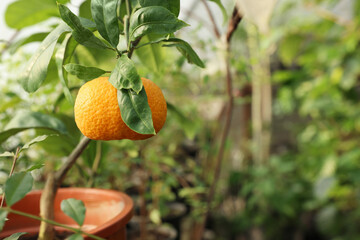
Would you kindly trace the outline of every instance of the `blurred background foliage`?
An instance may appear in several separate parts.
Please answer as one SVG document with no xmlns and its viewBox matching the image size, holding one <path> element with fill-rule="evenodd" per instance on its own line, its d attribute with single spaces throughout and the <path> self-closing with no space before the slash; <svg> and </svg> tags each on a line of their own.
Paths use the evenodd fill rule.
<svg viewBox="0 0 360 240">
<path fill-rule="evenodd" d="M 360 230 L 357 224 L 360 220 L 360 103 L 360 47 L 360 2 L 355 0 L 280 0 L 261 5 L 261 1 L 206 1 L 215 17 L 215 24 L 224 34 L 234 6 L 237 3 L 245 16 L 232 38 L 230 58 L 235 100 L 231 129 L 222 161 L 221 175 L 206 226 L 204 239 L 317 239 L 351 240 L 360 238 Z M 135 215 L 128 228 L 129 239 L 190 239 L 207 207 L 207 193 L 216 170 L 214 162 L 224 121 L 224 110 L 226 105 L 224 55 L 224 44 L 213 35 L 213 24 L 208 17 L 202 1 L 190 1 L 183 4 L 180 17 L 192 25 L 177 33 L 190 42 L 206 64 L 206 69 L 201 69 L 186 63 L 186 59 L 170 49 L 155 45 L 138 49 L 134 57 L 140 75 L 150 78 L 162 88 L 169 105 L 168 118 L 164 129 L 154 138 L 138 142 L 126 141 L 92 142 L 66 181 L 66 186 L 83 186 L 115 189 L 126 192 L 132 196 L 136 204 Z M 31 0 L 41 3 L 47 11 L 37 18 L 29 18 L 19 21 L 16 14 L 30 5 L 30 1 L 22 0 L 9 4 L 3 19 L 9 27 L 17 29 L 13 39 L 1 34 L 0 51 L 0 131 L 0 152 L 13 151 L 38 135 L 55 134 L 23 153 L 17 166 L 18 170 L 43 165 L 46 159 L 60 165 L 62 159 L 70 153 L 81 138 L 73 119 L 73 106 L 64 98 L 54 58 L 49 67 L 45 86 L 31 94 L 24 92 L 17 81 L 18 73 L 30 57 L 32 50 L 58 22 L 55 1 Z M 116 60 L 113 53 L 77 46 L 72 62 L 112 70 Z M 5 157 L 0 160 L 0 184 L 5 182 L 13 159 Z M 90 18 L 89 0 L 69 4 L 82 16 Z M 83 82 L 73 76 L 69 76 L 69 85 L 74 97 Z M 41 188 L 44 182 L 43 169 L 39 167 L 33 173 L 37 180 L 36 187 Z M 271 115 L 271 119 L 263 119 L 264 111 Z M 260 120 L 262 128 L 257 128 Z"/>
</svg>

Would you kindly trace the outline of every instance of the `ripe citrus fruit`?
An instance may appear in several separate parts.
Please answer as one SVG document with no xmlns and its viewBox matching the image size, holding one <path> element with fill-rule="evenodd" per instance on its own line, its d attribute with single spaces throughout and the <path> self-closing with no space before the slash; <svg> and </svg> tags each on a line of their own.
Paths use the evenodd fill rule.
<svg viewBox="0 0 360 240">
<path fill-rule="evenodd" d="M 152 137 L 154 135 L 145 135 L 137 133 L 132 130 L 123 122 L 120 111 L 117 99 L 117 89 L 108 81 L 108 77 L 100 77 L 86 83 L 80 88 L 76 99 L 74 108 L 75 122 L 82 133 L 90 139 L 99 140 L 118 140 L 123 139 L 140 140 Z M 148 98 L 148 103 L 152 113 L 152 118 L 155 130 L 157 133 L 162 128 L 165 122 L 167 114 L 167 107 L 165 99 L 160 88 L 153 82 L 145 78 L 141 78 L 144 87 Z"/>
</svg>

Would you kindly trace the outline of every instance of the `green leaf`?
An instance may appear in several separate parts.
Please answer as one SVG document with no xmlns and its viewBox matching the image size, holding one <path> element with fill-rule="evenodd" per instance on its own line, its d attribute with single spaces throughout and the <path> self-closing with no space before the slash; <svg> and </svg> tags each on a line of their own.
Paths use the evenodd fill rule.
<svg viewBox="0 0 360 240">
<path fill-rule="evenodd" d="M 43 149 L 48 155 L 62 157 L 69 155 L 75 147 L 77 145 L 74 142 L 73 138 L 68 135 L 60 135 L 58 136 L 49 136 L 45 141 L 38 143 L 39 146 L 43 148 Z M 42 130 L 36 130 L 36 134 L 46 134 L 50 133 L 50 131 L 41 129 Z M 71 133 L 77 136 L 78 135 L 78 130 L 74 131 L 71 131 Z"/>
<path fill-rule="evenodd" d="M 33 179 L 30 173 L 26 172 L 21 172 L 13 174 L 11 177 L 9 177 L 5 184 L 4 193 L 5 191 L 5 198 L 7 206 L 11 206 L 23 198 L 30 191 L 31 191 L 33 184 Z"/>
<path fill-rule="evenodd" d="M 328 196 L 331 189 L 332 188 L 333 188 L 336 183 L 335 177 L 333 176 L 329 176 L 325 177 L 321 177 L 318 179 L 316 181 L 313 187 L 313 189 L 314 195 L 317 200 L 326 199 Z"/>
<path fill-rule="evenodd" d="M 48 66 L 58 39 L 63 33 L 71 30 L 66 24 L 62 23 L 52 31 L 50 33 L 44 40 L 41 44 L 38 50 L 36 51 L 23 72 L 21 73 L 20 77 L 20 81 L 24 89 L 28 92 L 33 92 L 37 90 L 46 78 Z"/>
<path fill-rule="evenodd" d="M 161 224 L 161 215 L 159 210 L 158 209 L 154 209 L 150 211 L 149 218 L 151 221 L 152 222 L 156 224 L 157 225 Z"/>
<path fill-rule="evenodd" d="M 57 134 L 54 134 L 50 135 L 42 135 L 37 137 L 33 139 L 29 142 L 24 145 L 20 150 L 20 152 L 24 150 L 29 148 L 31 145 L 41 142 L 45 140 L 50 136 L 54 136 Z"/>
<path fill-rule="evenodd" d="M 85 218 L 85 214 L 86 210 L 84 203 L 80 200 L 79 200 L 73 198 L 69 198 L 71 199 L 66 199 L 61 202 L 61 209 L 66 215 L 70 217 L 74 220 L 80 225 L 78 226 L 82 226 Z"/>
<path fill-rule="evenodd" d="M 288 66 L 291 66 L 292 63 L 297 60 L 296 58 L 301 49 L 303 43 L 303 39 L 301 38 L 296 34 L 291 34 L 291 35 L 284 37 L 279 45 L 279 47 L 278 54 L 283 63 Z"/>
<path fill-rule="evenodd" d="M 95 67 L 87 67 L 82 65 L 69 63 L 71 64 L 68 64 L 64 66 L 64 67 L 67 72 L 73 75 L 75 75 L 80 79 L 87 80 L 85 81 L 91 80 L 100 76 L 107 72 L 103 70 Z"/>
<path fill-rule="evenodd" d="M 0 112 L 4 112 L 8 109 L 15 109 L 19 103 L 21 103 L 23 101 L 20 97 L 15 94 L 12 96 L 11 96 L 9 100 L 2 99 L 2 101 L 0 105 Z"/>
<path fill-rule="evenodd" d="M 67 132 L 72 134 L 62 134 L 58 136 L 50 136 L 43 142 L 37 144 L 42 147 L 47 153 L 53 156 L 65 156 L 69 155 L 78 143 L 81 136 L 81 132 L 78 129 L 74 120 L 73 116 L 63 114 L 59 114 L 55 116 L 66 126 Z M 55 132 L 45 129 L 36 129 L 35 132 L 38 135 L 49 135 Z M 72 107 L 69 108 L 72 109 Z"/>
<path fill-rule="evenodd" d="M 206 67 L 205 66 L 201 59 L 199 57 L 189 44 L 185 41 L 177 38 L 170 38 L 162 41 L 167 42 L 172 43 L 170 44 L 162 45 L 165 47 L 176 47 L 183 56 L 187 59 L 189 63 L 192 63 L 202 68 Z"/>
<path fill-rule="evenodd" d="M 152 71 L 156 72 L 160 71 L 163 61 L 163 49 L 159 44 L 153 43 L 154 44 L 149 44 L 142 47 L 138 49 L 136 49 L 135 53 L 143 64 L 145 66 Z M 148 43 L 153 41 L 152 37 L 148 35 L 149 36 L 143 36 L 138 46 Z"/>
<path fill-rule="evenodd" d="M 84 162 L 89 168 L 93 168 L 95 160 L 96 161 L 98 161 L 98 169 L 102 169 L 103 165 L 107 163 L 107 154 L 109 151 L 110 146 L 109 146 L 108 142 L 102 141 L 91 141 L 91 142 L 85 150 L 82 155 L 82 158 Z"/>
<path fill-rule="evenodd" d="M 47 32 L 39 32 L 41 33 L 36 33 L 29 36 L 21 39 L 12 44 L 11 45 L 9 48 L 9 52 L 10 54 L 14 54 L 18 49 L 20 47 L 27 44 L 32 42 L 43 41 L 45 38 L 49 33 Z"/>
<path fill-rule="evenodd" d="M 123 55 L 118 59 L 118 60 L 116 65 L 109 78 L 109 82 L 116 88 L 119 90 L 122 89 L 131 89 L 138 93 L 141 91 L 142 87 L 142 82 L 139 75 L 138 74 L 134 64 L 132 60 L 127 57 L 129 56 Z"/>
<path fill-rule="evenodd" d="M 31 171 L 43 168 L 45 165 L 44 163 L 36 163 L 36 164 L 27 169 L 26 172 L 31 172 Z"/>
<path fill-rule="evenodd" d="M 79 18 L 68 9 L 65 5 L 59 4 L 58 5 L 58 6 L 61 18 L 62 18 L 67 25 L 73 29 L 72 34 L 72 35 L 77 42 L 85 46 L 95 48 L 101 48 L 105 49 L 110 47 L 107 46 L 99 39 L 88 29 L 83 26 Z"/>
<path fill-rule="evenodd" d="M 56 6 L 55 1 L 51 0 L 20 0 L 14 2 L 9 5 L 5 13 L 5 21 L 7 25 L 11 28 L 19 29 L 30 26 L 45 20 L 51 17 L 55 17 L 59 16 Z"/>
<path fill-rule="evenodd" d="M 190 187 L 182 188 L 179 192 L 179 196 L 183 198 L 190 198 L 194 196 L 194 195 L 206 193 L 206 191 L 205 187 L 201 186 L 196 186 L 198 187 Z"/>
<path fill-rule="evenodd" d="M 96 24 L 91 20 L 87 18 L 81 17 L 79 17 L 80 23 L 81 23 L 83 27 L 88 28 L 90 29 L 88 30 L 95 31 L 96 29 Z"/>
<path fill-rule="evenodd" d="M 9 152 L 7 151 L 5 152 L 1 154 L 0 153 L 0 157 L 13 157 L 16 155 L 12 152 Z"/>
<path fill-rule="evenodd" d="M 17 240 L 22 236 L 28 233 L 26 232 L 17 232 L 19 233 L 15 233 L 10 236 L 6 238 L 3 239 L 5 240 Z"/>
<path fill-rule="evenodd" d="M 81 234 L 74 234 L 69 237 L 65 239 L 67 240 L 83 240 L 83 238 Z"/>
<path fill-rule="evenodd" d="M 106 40 L 115 48 L 116 48 L 119 42 L 119 38 L 120 32 L 118 24 L 117 11 L 117 7 L 120 0 L 91 0 L 91 10 L 92 16 L 96 24 L 98 30 L 101 36 Z"/>
<path fill-rule="evenodd" d="M 80 6 L 79 11 L 79 16 L 82 17 L 90 19 L 92 18 L 91 11 L 91 1 L 89 0 L 84 1 Z"/>
<path fill-rule="evenodd" d="M 221 2 L 221 0 L 208 0 L 211 1 L 217 4 L 222 12 L 223 16 L 223 22 L 225 23 L 228 17 L 227 14 L 226 10 L 224 6 Z"/>
<path fill-rule="evenodd" d="M 198 122 L 200 121 L 196 121 L 193 119 L 191 119 L 180 111 L 180 109 L 176 107 L 172 104 L 168 102 L 167 103 L 167 108 L 170 113 L 174 116 L 174 118 L 180 125 L 184 131 L 186 136 L 190 139 L 194 139 L 197 133 L 201 127 L 201 123 Z"/>
<path fill-rule="evenodd" d="M 68 81 L 67 72 L 63 71 L 63 65 L 64 65 L 69 62 L 73 54 L 78 43 L 72 38 L 70 34 L 68 34 L 61 45 L 57 51 L 55 55 L 59 78 L 62 85 L 64 94 L 67 100 L 73 105 L 74 101 L 72 96 L 68 87 Z"/>
<path fill-rule="evenodd" d="M 139 5 L 140 3 L 141 7 L 155 6 L 161 6 L 166 8 L 176 16 L 178 16 L 180 11 L 180 0 L 139 0 Z"/>
<path fill-rule="evenodd" d="M 75 54 L 77 61 L 78 59 L 78 64 L 87 65 L 98 65 L 98 59 L 96 59 L 94 53 L 87 48 L 82 45 L 79 45 L 76 50 Z"/>
<path fill-rule="evenodd" d="M 147 97 L 145 90 L 143 87 L 139 94 L 137 94 L 131 90 L 125 89 L 118 90 L 117 98 L 120 109 L 122 119 L 129 128 L 138 133 L 143 134 L 151 134 L 155 135 L 156 133 L 153 124 L 151 110 L 148 104 Z"/>
<path fill-rule="evenodd" d="M 130 27 L 129 29 L 130 41 L 133 41 L 139 37 L 152 33 L 153 34 L 169 34 L 189 25 L 184 22 L 180 20 L 178 20 L 176 16 L 167 9 L 163 7 L 159 6 L 153 6 L 141 8 L 134 13 L 130 18 Z"/>
<path fill-rule="evenodd" d="M 16 114 L 12 120 L 6 125 L 4 131 L 0 133 L 0 143 L 1 143 L 11 136 L 19 132 L 29 129 L 47 129 L 59 133 L 63 134 L 67 133 L 65 125 L 58 119 L 52 116 L 36 112 L 26 111 L 21 111 Z"/>
<path fill-rule="evenodd" d="M 1 232 L 7 219 L 8 212 L 5 210 L 4 209 L 0 209 L 0 232 Z"/>
</svg>

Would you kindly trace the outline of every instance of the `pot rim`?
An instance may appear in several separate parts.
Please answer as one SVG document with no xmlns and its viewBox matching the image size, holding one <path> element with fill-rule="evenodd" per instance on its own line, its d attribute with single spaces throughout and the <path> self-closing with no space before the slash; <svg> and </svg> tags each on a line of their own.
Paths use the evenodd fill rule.
<svg viewBox="0 0 360 240">
<path fill-rule="evenodd" d="M 84 194 L 94 194 L 99 193 L 101 198 L 100 192 L 109 196 L 113 196 L 115 198 L 121 198 L 124 203 L 124 208 L 113 218 L 101 225 L 97 226 L 93 229 L 85 232 L 101 237 L 107 237 L 120 229 L 125 227 L 125 225 L 129 222 L 133 215 L 133 202 L 131 198 L 125 193 L 109 189 L 91 188 L 84 188 L 70 187 L 68 188 L 59 188 L 57 193 L 76 192 L 84 192 Z M 31 190 L 25 197 L 29 195 L 36 195 L 41 194 L 43 190 Z M 89 239 L 85 234 L 83 239 Z M 30 234 L 35 232 L 29 231 Z"/>
</svg>

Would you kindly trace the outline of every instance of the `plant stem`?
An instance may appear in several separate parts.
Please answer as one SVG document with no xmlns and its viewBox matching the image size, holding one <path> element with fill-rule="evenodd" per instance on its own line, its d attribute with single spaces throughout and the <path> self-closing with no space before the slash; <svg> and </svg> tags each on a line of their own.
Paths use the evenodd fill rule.
<svg viewBox="0 0 360 240">
<path fill-rule="evenodd" d="M 207 1 L 205 0 L 201 0 L 204 5 L 207 12 L 212 23 L 215 36 L 219 39 L 221 38 L 221 35 L 216 24 L 214 17 L 211 10 L 210 9 Z"/>
<path fill-rule="evenodd" d="M 59 187 L 63 181 L 67 173 L 74 164 L 79 156 L 80 156 L 85 149 L 91 141 L 92 140 L 84 136 L 83 138 L 76 147 L 73 151 L 69 156 L 66 161 L 58 171 L 56 172 L 55 177 L 55 181 Z"/>
<path fill-rule="evenodd" d="M 55 214 L 53 210 L 54 208 L 54 202 L 56 194 L 55 180 L 54 178 L 53 163 L 51 162 L 46 162 L 45 168 L 47 173 L 46 176 L 47 177 L 44 189 L 40 199 L 40 217 L 44 219 L 48 219 L 53 220 L 55 216 Z M 45 222 L 41 222 L 40 225 L 38 238 L 41 240 L 48 240 L 55 239 L 55 233 L 52 225 Z"/>
<path fill-rule="evenodd" d="M 114 48 L 116 52 L 118 55 L 119 56 L 121 56 L 123 53 L 123 51 L 120 51 L 116 48 Z"/>
<path fill-rule="evenodd" d="M 11 177 L 14 171 L 18 157 L 19 157 L 20 147 L 17 147 L 16 152 L 13 158 L 13 161 L 11 169 L 9 175 L 9 177 Z M 5 191 L 2 195 L 2 199 L 0 207 L 1 209 L 3 206 L 3 205 L 5 197 Z"/>
<path fill-rule="evenodd" d="M 0 55 L 6 51 L 10 46 L 16 38 L 20 32 L 20 30 L 17 30 L 10 38 L 7 42 L 7 43 L 3 49 L 1 50 Z"/>
<path fill-rule="evenodd" d="M 134 50 L 135 50 L 136 46 L 138 45 L 141 40 L 141 37 L 137 39 L 133 42 L 131 47 L 128 53 L 128 57 L 131 58 Z"/>
<path fill-rule="evenodd" d="M 72 231 L 76 233 L 83 234 L 90 237 L 94 239 L 101 240 L 106 240 L 102 238 L 92 234 L 84 232 L 80 229 L 71 227 L 64 224 L 59 223 L 49 219 L 39 217 L 35 215 L 30 214 L 12 209 L 8 207 L 6 207 L 3 209 L 11 213 L 23 216 L 40 221 L 45 222 L 52 225 L 64 228 L 65 229 Z"/>
<path fill-rule="evenodd" d="M 197 231 L 195 234 L 194 239 L 198 240 L 202 239 L 203 234 L 205 227 L 206 221 L 210 212 L 212 207 L 212 203 L 215 195 L 216 189 L 217 184 L 219 180 L 222 167 L 223 158 L 225 150 L 225 145 L 230 129 L 231 122 L 234 103 L 233 89 L 232 84 L 232 78 L 230 62 L 230 44 L 233 33 L 236 29 L 242 18 L 238 10 L 237 6 L 235 6 L 233 12 L 232 18 L 229 22 L 226 37 L 226 54 L 225 58 L 226 72 L 226 92 L 228 99 L 225 118 L 225 123 L 224 128 L 221 135 L 219 151 L 216 159 L 214 171 L 214 177 L 210 185 L 210 188 L 207 197 L 206 211 L 201 222 L 198 224 Z"/>
<path fill-rule="evenodd" d="M 125 25 L 124 29 L 126 42 L 127 48 L 127 50 L 125 51 L 129 52 L 130 50 L 130 43 L 129 28 L 129 17 L 127 14 L 124 18 Z"/>
<path fill-rule="evenodd" d="M 147 45 L 158 43 L 161 43 L 159 42 L 169 39 L 167 38 L 163 38 L 159 39 L 155 41 L 151 41 L 140 45 L 136 44 L 134 44 L 133 48 L 136 49 L 138 49 Z"/>
<path fill-rule="evenodd" d="M 69 156 L 66 161 L 63 165 L 57 172 L 49 174 L 45 184 L 45 188 L 41 196 L 40 203 L 40 216 L 45 216 L 53 218 L 54 214 L 54 199 L 56 195 L 57 190 L 61 185 L 66 175 L 71 168 L 75 163 L 77 159 L 82 153 L 88 145 L 90 143 L 91 139 L 84 137 Z M 52 240 L 51 236 L 53 233 L 53 228 L 49 223 L 45 221 L 41 223 L 39 234 L 39 240 Z"/>
<path fill-rule="evenodd" d="M 131 47 L 129 32 L 130 22 L 131 9 L 131 5 L 130 0 L 126 0 L 125 2 L 126 4 L 126 8 L 127 14 L 124 18 L 124 26 L 126 40 L 128 53 L 130 51 L 130 47 Z"/>
<path fill-rule="evenodd" d="M 88 184 L 89 187 L 93 187 L 94 183 L 94 179 L 96 175 L 96 173 L 98 169 L 102 155 L 102 144 L 99 140 L 97 143 L 96 141 L 96 155 L 94 159 L 93 165 L 91 170 L 90 177 Z"/>
<path fill-rule="evenodd" d="M 126 1 L 126 6 L 127 14 L 129 17 L 130 19 L 131 12 L 132 8 L 131 10 L 131 5 L 130 0 L 126 0 L 125 3 Z"/>
</svg>

